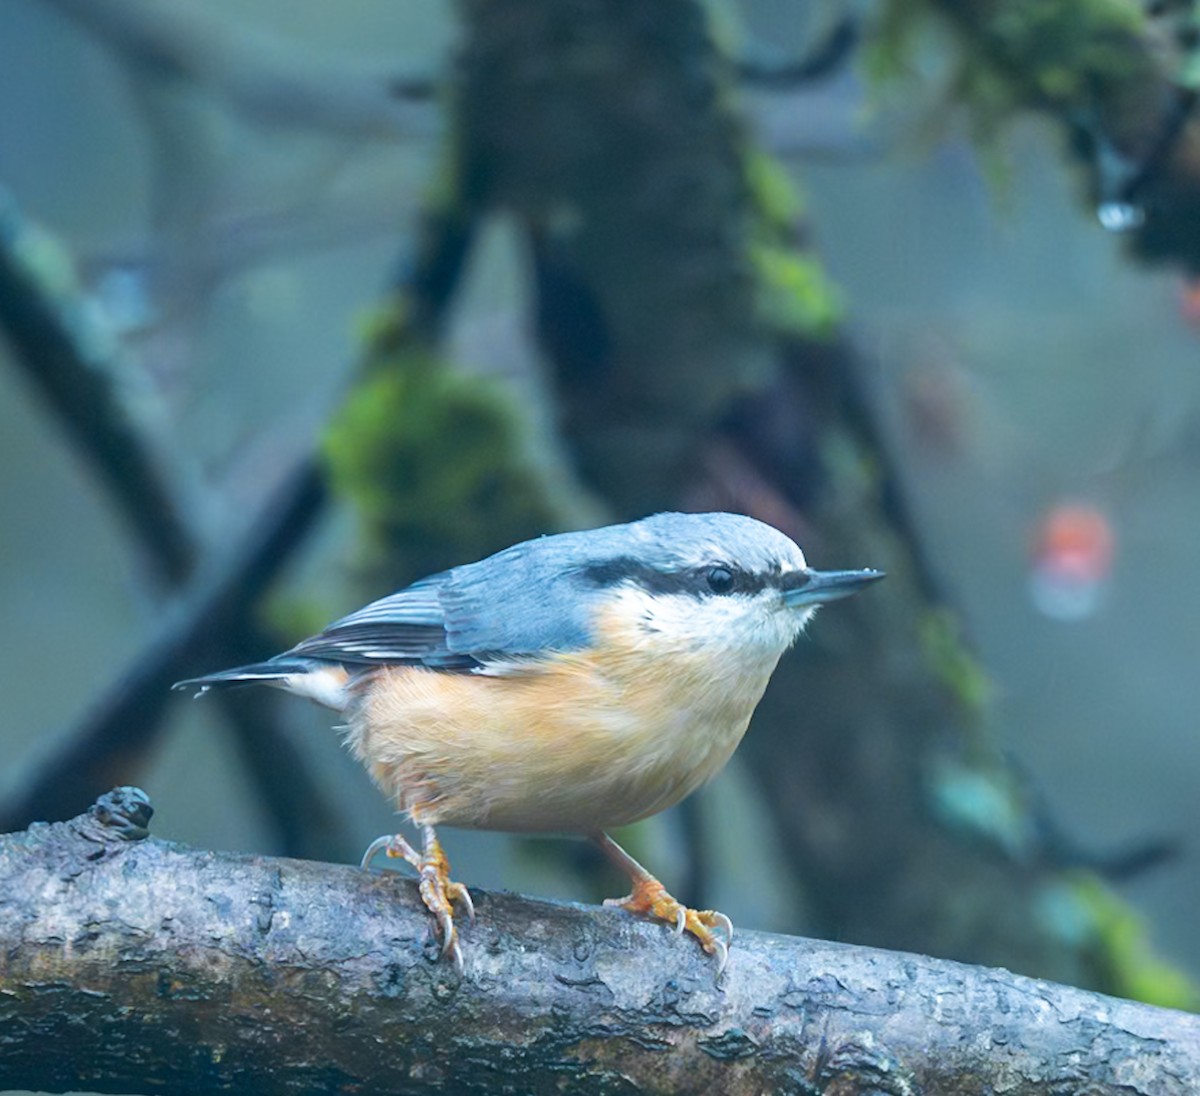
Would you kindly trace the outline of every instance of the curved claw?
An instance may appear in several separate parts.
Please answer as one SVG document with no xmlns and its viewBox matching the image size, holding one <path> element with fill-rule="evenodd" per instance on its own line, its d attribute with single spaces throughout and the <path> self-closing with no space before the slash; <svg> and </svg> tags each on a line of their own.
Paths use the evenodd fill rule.
<svg viewBox="0 0 1200 1096">
<path fill-rule="evenodd" d="M 442 959 L 448 953 L 458 973 L 461 975 L 465 972 L 465 967 L 462 949 L 456 935 L 449 949 L 443 947 L 441 954 Z"/>
<path fill-rule="evenodd" d="M 475 922 L 475 909 L 470 895 L 466 886 L 462 883 L 450 881 L 447 887 L 447 896 L 451 902 L 458 901 L 464 906 L 470 921 Z"/>
<path fill-rule="evenodd" d="M 371 862 L 380 851 L 384 851 L 388 857 L 403 859 L 415 867 L 420 867 L 420 858 L 416 851 L 405 839 L 401 834 L 382 835 L 371 842 L 365 851 L 360 862 L 360 867 L 365 870 L 369 870 Z"/>
<path fill-rule="evenodd" d="M 719 929 L 725 933 L 725 945 L 731 945 L 734 933 L 732 921 L 728 916 L 718 911 L 706 911 L 711 922 L 710 927 L 714 929 Z"/>
<path fill-rule="evenodd" d="M 715 953 L 717 956 L 717 968 L 716 973 L 719 978 L 725 969 L 728 962 L 729 950 L 726 942 L 714 936 L 711 942 L 712 948 L 710 953 Z"/>
<path fill-rule="evenodd" d="M 419 858 L 420 892 L 427 908 L 435 915 L 441 941 L 440 958 L 450 957 L 460 972 L 464 969 L 463 955 L 454 921 L 453 903 L 459 901 L 473 921 L 475 914 L 473 902 L 465 886 L 450 879 L 449 866 L 432 826 L 424 826 L 424 851 Z"/>
<path fill-rule="evenodd" d="M 360 867 L 364 870 L 369 870 L 372 861 L 379 852 L 387 847 L 391 840 L 391 835 L 382 835 L 371 842 L 363 854 L 360 863 Z"/>
<path fill-rule="evenodd" d="M 435 912 L 442 940 L 442 946 L 438 958 L 443 958 L 458 947 L 457 935 L 452 916 L 448 910 L 440 909 Z"/>
<path fill-rule="evenodd" d="M 626 898 L 605 900 L 605 906 L 622 908 L 631 913 L 655 918 L 671 925 L 676 935 L 691 933 L 707 953 L 718 957 L 718 976 L 725 969 L 733 933 L 732 923 L 728 917 L 716 911 L 700 911 L 689 909 L 670 895 L 658 880 L 605 833 L 598 831 L 588 836 L 613 866 L 627 874 L 633 884 L 631 893 Z M 714 929 L 725 937 L 714 935 Z"/>
<path fill-rule="evenodd" d="M 661 883 L 651 877 L 635 880 L 633 892 L 624 899 L 605 899 L 604 906 L 626 909 L 630 913 L 657 918 L 668 923 L 676 935 L 691 933 L 698 941 L 706 953 L 718 957 L 717 975 L 721 974 L 726 966 L 733 935 L 732 922 L 724 913 L 711 910 L 697 911 L 684 906 L 666 892 Z"/>
</svg>

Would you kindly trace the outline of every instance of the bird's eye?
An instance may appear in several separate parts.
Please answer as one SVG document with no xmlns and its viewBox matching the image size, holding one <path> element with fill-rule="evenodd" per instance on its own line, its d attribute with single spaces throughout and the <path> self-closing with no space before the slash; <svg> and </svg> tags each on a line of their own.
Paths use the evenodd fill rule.
<svg viewBox="0 0 1200 1096">
<path fill-rule="evenodd" d="M 715 566 L 709 570 L 706 577 L 709 588 L 716 594 L 724 594 L 730 592 L 734 586 L 734 576 L 731 570 L 722 566 Z"/>
</svg>

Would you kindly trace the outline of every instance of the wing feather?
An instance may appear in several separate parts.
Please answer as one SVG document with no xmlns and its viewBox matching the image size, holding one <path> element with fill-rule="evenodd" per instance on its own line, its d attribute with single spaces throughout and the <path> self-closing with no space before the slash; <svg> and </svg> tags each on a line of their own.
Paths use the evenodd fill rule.
<svg viewBox="0 0 1200 1096">
<path fill-rule="evenodd" d="M 580 597 L 581 568 L 590 558 L 573 547 L 583 544 L 580 534 L 562 534 L 516 545 L 482 561 L 439 573 L 372 603 L 334 623 L 318 635 L 305 640 L 280 657 L 306 657 L 351 664 L 415 664 L 443 670 L 493 673 L 514 660 L 526 667 L 551 653 L 579 649 L 591 641 L 587 598 Z"/>
<path fill-rule="evenodd" d="M 439 592 L 447 576 L 443 572 L 370 604 L 330 625 L 319 634 L 303 641 L 281 657 L 300 656 L 349 663 L 372 664 L 381 663 L 422 664 L 445 669 L 471 669 L 479 664 L 469 653 L 451 651 Z"/>
</svg>

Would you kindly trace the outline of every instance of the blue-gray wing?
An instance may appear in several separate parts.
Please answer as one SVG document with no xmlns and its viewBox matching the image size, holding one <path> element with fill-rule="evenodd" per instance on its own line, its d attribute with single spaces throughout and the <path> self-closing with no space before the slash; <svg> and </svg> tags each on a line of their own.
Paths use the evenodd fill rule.
<svg viewBox="0 0 1200 1096">
<path fill-rule="evenodd" d="M 548 555 L 542 546 L 561 537 L 520 544 L 482 561 L 438 574 L 373 603 L 332 624 L 320 634 L 306 640 L 281 657 L 303 656 L 352 664 L 408 663 L 455 671 L 486 671 L 488 665 L 577 649 L 588 643 L 588 613 L 580 595 L 578 570 Z"/>
<path fill-rule="evenodd" d="M 439 668 L 469 670 L 479 664 L 467 654 L 453 652 L 450 647 L 439 592 L 448 575 L 443 572 L 370 604 L 332 624 L 319 634 L 303 641 L 279 658 L 300 656 L 361 665 L 389 663 L 421 664 Z"/>
</svg>

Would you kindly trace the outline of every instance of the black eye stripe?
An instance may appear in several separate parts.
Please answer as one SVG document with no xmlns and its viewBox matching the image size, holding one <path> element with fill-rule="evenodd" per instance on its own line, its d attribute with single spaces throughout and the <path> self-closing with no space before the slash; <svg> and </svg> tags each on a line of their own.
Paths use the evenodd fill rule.
<svg viewBox="0 0 1200 1096">
<path fill-rule="evenodd" d="M 779 584 L 780 588 L 786 591 L 798 590 L 808 586 L 811 580 L 811 574 L 808 569 L 789 572 L 780 576 Z"/>
<path fill-rule="evenodd" d="M 737 593 L 754 594 L 770 586 L 778 586 L 782 577 L 777 570 L 767 574 L 751 574 L 724 563 L 711 563 L 699 568 L 676 571 L 662 571 L 631 557 L 617 557 L 587 564 L 578 571 L 583 579 L 597 586 L 606 587 L 630 582 L 651 593 L 664 594 L 690 593 L 699 596 Z M 715 586 L 712 580 L 715 571 L 730 575 L 728 585 L 719 577 Z"/>
</svg>

